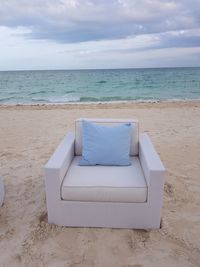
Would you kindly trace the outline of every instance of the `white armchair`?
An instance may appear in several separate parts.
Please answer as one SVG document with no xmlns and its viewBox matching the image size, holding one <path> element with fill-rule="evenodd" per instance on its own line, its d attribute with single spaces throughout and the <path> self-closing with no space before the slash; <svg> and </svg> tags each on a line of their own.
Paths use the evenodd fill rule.
<svg viewBox="0 0 200 267">
<path fill-rule="evenodd" d="M 95 119 L 89 119 L 93 122 L 105 125 L 114 125 L 126 122 L 131 122 L 132 127 L 132 131 L 130 153 L 131 165 L 122 167 L 116 166 L 79 166 L 78 162 L 80 158 L 82 150 L 82 119 L 77 119 L 75 125 L 76 126 L 75 135 L 72 133 L 67 134 L 45 166 L 44 168 L 45 174 L 46 200 L 47 202 L 48 222 L 63 226 L 86 227 L 103 227 L 122 228 L 151 229 L 160 228 L 161 211 L 163 195 L 164 175 L 165 169 L 147 134 L 139 134 L 139 126 L 137 120 Z"/>
</svg>

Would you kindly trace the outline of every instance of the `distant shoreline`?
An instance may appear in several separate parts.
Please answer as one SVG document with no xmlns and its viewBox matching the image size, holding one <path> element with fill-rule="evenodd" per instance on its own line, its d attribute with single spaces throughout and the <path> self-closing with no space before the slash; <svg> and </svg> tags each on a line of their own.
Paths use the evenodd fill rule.
<svg viewBox="0 0 200 267">
<path fill-rule="evenodd" d="M 44 110 L 65 109 L 117 109 L 136 108 L 158 108 L 189 107 L 200 107 L 200 100 L 177 100 L 175 101 L 164 101 L 148 102 L 142 101 L 144 102 L 125 101 L 117 102 L 118 101 L 108 102 L 90 102 L 86 103 L 82 102 L 82 103 L 78 102 L 74 103 L 61 103 L 55 104 L 57 103 L 43 104 L 45 103 L 37 104 L 8 104 L 10 105 L 2 104 L 0 106 L 0 110 L 6 110 L 4 109 L 13 110 Z"/>
<path fill-rule="evenodd" d="M 156 100 L 130 100 L 102 101 L 86 101 L 78 102 L 80 101 L 68 102 L 48 102 L 46 103 L 42 102 L 38 102 L 32 103 L 34 102 L 26 103 L 0 103 L 0 107 L 3 106 L 63 106 L 67 105 L 71 106 L 76 105 L 74 106 L 81 105 L 79 106 L 90 105 L 105 105 L 132 104 L 147 104 L 166 103 L 177 103 L 182 102 L 180 103 L 192 102 L 197 103 L 195 102 L 200 102 L 200 99 L 174 99 L 162 100 L 158 100 L 154 99 Z"/>
<path fill-rule="evenodd" d="M 104 105 L 123 104 L 140 104 L 140 103 L 144 104 L 164 103 L 168 103 L 187 102 L 200 102 L 200 99 L 176 99 L 158 100 L 154 100 L 148 99 L 150 100 L 123 100 L 103 101 L 83 101 L 55 102 L 41 102 L 13 103 L 0 103 L 0 106 L 42 106 L 46 105 L 46 106 L 50 105 L 50 106 L 54 105 L 58 106 L 67 105 L 82 105 L 99 105 L 106 104 Z"/>
</svg>

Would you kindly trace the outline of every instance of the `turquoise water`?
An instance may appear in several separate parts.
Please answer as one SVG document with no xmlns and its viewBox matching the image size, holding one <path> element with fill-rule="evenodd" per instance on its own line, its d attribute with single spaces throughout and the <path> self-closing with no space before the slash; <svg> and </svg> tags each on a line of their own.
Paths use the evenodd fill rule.
<svg viewBox="0 0 200 267">
<path fill-rule="evenodd" d="M 157 69 L 128 69 L 106 70 L 78 70 L 34 71 L 10 71 L 0 72 L 0 104 L 26 104 L 49 103 L 85 102 L 121 101 L 156 101 L 179 100 L 187 100 L 200 99 L 200 68 L 159 68 Z"/>
</svg>

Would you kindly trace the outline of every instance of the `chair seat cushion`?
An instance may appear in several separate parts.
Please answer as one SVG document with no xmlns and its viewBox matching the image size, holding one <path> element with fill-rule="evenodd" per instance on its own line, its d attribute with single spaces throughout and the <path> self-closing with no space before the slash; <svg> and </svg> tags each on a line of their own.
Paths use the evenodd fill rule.
<svg viewBox="0 0 200 267">
<path fill-rule="evenodd" d="M 71 164 L 63 181 L 61 189 L 61 196 L 63 200 L 74 201 L 83 201 L 106 202 L 123 202 L 142 203 L 147 201 L 147 186 L 146 182 L 138 157 L 130 157 L 131 162 L 131 166 L 79 166 L 80 156 L 75 156 Z"/>
</svg>

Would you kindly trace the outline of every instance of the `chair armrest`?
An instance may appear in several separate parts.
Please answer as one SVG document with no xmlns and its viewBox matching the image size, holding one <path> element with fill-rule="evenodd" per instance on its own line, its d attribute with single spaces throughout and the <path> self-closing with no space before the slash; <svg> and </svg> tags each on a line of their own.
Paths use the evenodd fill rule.
<svg viewBox="0 0 200 267">
<path fill-rule="evenodd" d="M 45 178 L 45 184 L 47 201 L 47 205 L 48 205 L 48 201 L 55 199 L 60 199 L 60 190 L 61 184 L 66 173 L 74 157 L 74 148 L 75 140 L 74 133 L 68 133 L 64 138 L 59 145 L 49 160 L 46 164 L 44 168 Z"/>
<path fill-rule="evenodd" d="M 149 214 L 150 218 L 152 218 L 154 226 L 154 228 L 160 228 L 161 212 L 162 204 L 163 200 L 164 182 L 164 177 L 165 169 L 156 151 L 147 134 L 141 134 L 139 138 L 139 158 L 148 187 L 148 190 L 147 203 L 150 208 L 149 209 Z"/>
<path fill-rule="evenodd" d="M 157 186 L 158 184 L 162 185 L 164 182 L 163 178 L 164 178 L 165 169 L 148 135 L 146 134 L 140 134 L 139 141 L 139 157 L 140 161 L 148 186 Z"/>
</svg>

